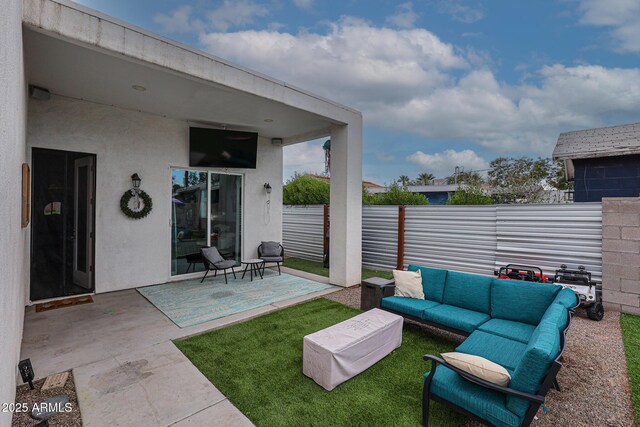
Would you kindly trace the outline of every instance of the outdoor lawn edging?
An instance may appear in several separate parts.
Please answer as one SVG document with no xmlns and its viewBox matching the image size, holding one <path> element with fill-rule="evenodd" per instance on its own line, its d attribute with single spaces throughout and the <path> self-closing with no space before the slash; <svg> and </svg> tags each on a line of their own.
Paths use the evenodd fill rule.
<svg viewBox="0 0 640 427">
<path fill-rule="evenodd" d="M 633 403 L 636 421 L 636 425 L 640 425 L 640 316 L 626 314 L 622 314 L 620 320 L 627 364 L 631 394 L 631 398 Z"/>
</svg>

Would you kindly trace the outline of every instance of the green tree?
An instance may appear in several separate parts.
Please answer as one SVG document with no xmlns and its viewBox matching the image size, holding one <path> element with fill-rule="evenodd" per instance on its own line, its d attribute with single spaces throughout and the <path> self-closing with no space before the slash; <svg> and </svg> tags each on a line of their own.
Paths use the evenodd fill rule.
<svg viewBox="0 0 640 427">
<path fill-rule="evenodd" d="M 422 195 L 418 193 L 413 193 L 406 190 L 396 183 L 396 184 L 391 185 L 386 193 L 368 194 L 365 199 L 363 194 L 363 204 L 368 205 L 428 205 L 428 200 Z"/>
<path fill-rule="evenodd" d="M 480 185 L 462 185 L 454 194 L 449 197 L 447 204 L 450 205 L 489 205 L 494 203 L 492 197 L 485 192 Z"/>
<path fill-rule="evenodd" d="M 493 160 L 490 164 L 491 169 L 488 174 L 494 189 L 494 196 L 499 203 L 535 203 L 540 201 L 544 192 L 543 184 L 549 177 L 550 171 L 549 164 L 549 160 L 540 158 L 534 159 L 526 157 L 514 158 L 499 157 Z"/>
<path fill-rule="evenodd" d="M 455 174 L 447 177 L 447 184 L 451 185 L 456 183 L 459 184 L 478 185 L 483 184 L 484 180 L 481 175 L 477 172 L 473 171 L 463 171 L 458 173 L 457 180 Z"/>
<path fill-rule="evenodd" d="M 417 185 L 430 185 L 431 181 L 435 179 L 435 177 L 432 173 L 424 172 L 419 174 L 417 178 L 414 182 Z"/>
<path fill-rule="evenodd" d="M 325 204 L 329 203 L 330 195 L 330 186 L 329 182 L 311 176 L 296 174 L 283 186 L 283 204 L 290 205 L 302 205 Z"/>
<path fill-rule="evenodd" d="M 410 178 L 406 175 L 400 175 L 397 182 L 403 187 L 407 187 L 411 182 Z"/>
<path fill-rule="evenodd" d="M 565 162 L 562 160 L 548 160 L 549 167 L 549 171 L 547 181 L 551 186 L 559 190 L 568 190 L 573 188 L 573 183 L 568 181 L 566 178 Z"/>
</svg>

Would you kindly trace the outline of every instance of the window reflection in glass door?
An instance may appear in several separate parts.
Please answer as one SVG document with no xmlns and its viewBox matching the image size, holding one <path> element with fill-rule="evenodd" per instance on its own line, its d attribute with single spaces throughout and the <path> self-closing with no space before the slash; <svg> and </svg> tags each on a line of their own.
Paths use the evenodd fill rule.
<svg viewBox="0 0 640 427">
<path fill-rule="evenodd" d="M 200 248 L 207 245 L 208 197 L 207 184 L 208 172 L 202 172 L 176 169 L 172 171 L 172 217 L 171 240 L 171 275 L 177 275 L 205 270 L 200 258 Z"/>
<path fill-rule="evenodd" d="M 234 259 L 239 262 L 241 257 L 241 189 L 242 183 L 241 176 L 211 173 L 210 189 L 210 219 L 211 223 L 210 228 L 211 246 L 217 247 L 222 256 L 226 259 Z"/>
<path fill-rule="evenodd" d="M 234 259 L 239 262 L 241 258 L 241 216 L 242 176 L 181 169 L 172 169 L 172 178 L 171 276 L 203 271 L 204 267 L 200 254 L 200 249 L 205 246 L 215 246 L 225 259 Z"/>
</svg>

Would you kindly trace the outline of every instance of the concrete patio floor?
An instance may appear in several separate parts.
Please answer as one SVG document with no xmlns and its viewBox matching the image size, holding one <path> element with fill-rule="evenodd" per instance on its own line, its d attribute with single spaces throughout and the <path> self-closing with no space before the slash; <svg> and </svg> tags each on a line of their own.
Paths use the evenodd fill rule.
<svg viewBox="0 0 640 427">
<path fill-rule="evenodd" d="M 37 378 L 42 378 L 54 373 L 73 370 L 84 426 L 154 426 L 187 425 L 236 426 L 251 425 L 250 421 L 221 394 L 170 341 L 222 327 L 337 291 L 342 288 L 336 287 L 247 311 L 186 328 L 179 328 L 135 290 L 128 290 L 96 295 L 93 303 L 36 313 L 32 306 L 26 310 L 21 358 L 31 358 Z M 314 277 L 319 282 L 327 279 Z"/>
</svg>

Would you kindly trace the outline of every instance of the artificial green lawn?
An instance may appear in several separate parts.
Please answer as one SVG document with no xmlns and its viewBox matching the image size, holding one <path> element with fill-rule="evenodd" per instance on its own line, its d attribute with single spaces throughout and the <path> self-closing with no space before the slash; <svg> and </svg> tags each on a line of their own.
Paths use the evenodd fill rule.
<svg viewBox="0 0 640 427">
<path fill-rule="evenodd" d="M 284 262 L 283 265 L 290 268 L 307 272 L 327 277 L 329 277 L 329 269 L 323 267 L 323 263 L 292 257 L 287 257 Z M 380 277 L 388 279 L 392 279 L 394 274 L 390 271 L 385 271 L 362 268 L 362 280 L 364 280 L 373 277 Z"/>
<path fill-rule="evenodd" d="M 633 404 L 636 418 L 636 422 L 640 427 L 640 336 L 640 316 L 625 314 L 621 315 L 621 324 L 626 357 Z"/>
<path fill-rule="evenodd" d="M 302 374 L 302 344 L 304 336 L 359 314 L 360 311 L 326 299 L 320 299 L 281 310 L 246 322 L 176 342 L 177 346 L 212 383 L 225 395 L 257 426 L 419 426 L 421 421 L 422 378 L 429 365 L 421 359 L 426 352 L 437 355 L 443 352 L 452 351 L 456 343 L 431 335 L 418 327 L 404 324 L 402 346 L 368 370 L 328 392 Z M 456 426 L 463 423 L 464 418 L 441 405 L 431 402 L 430 426 Z"/>
</svg>

